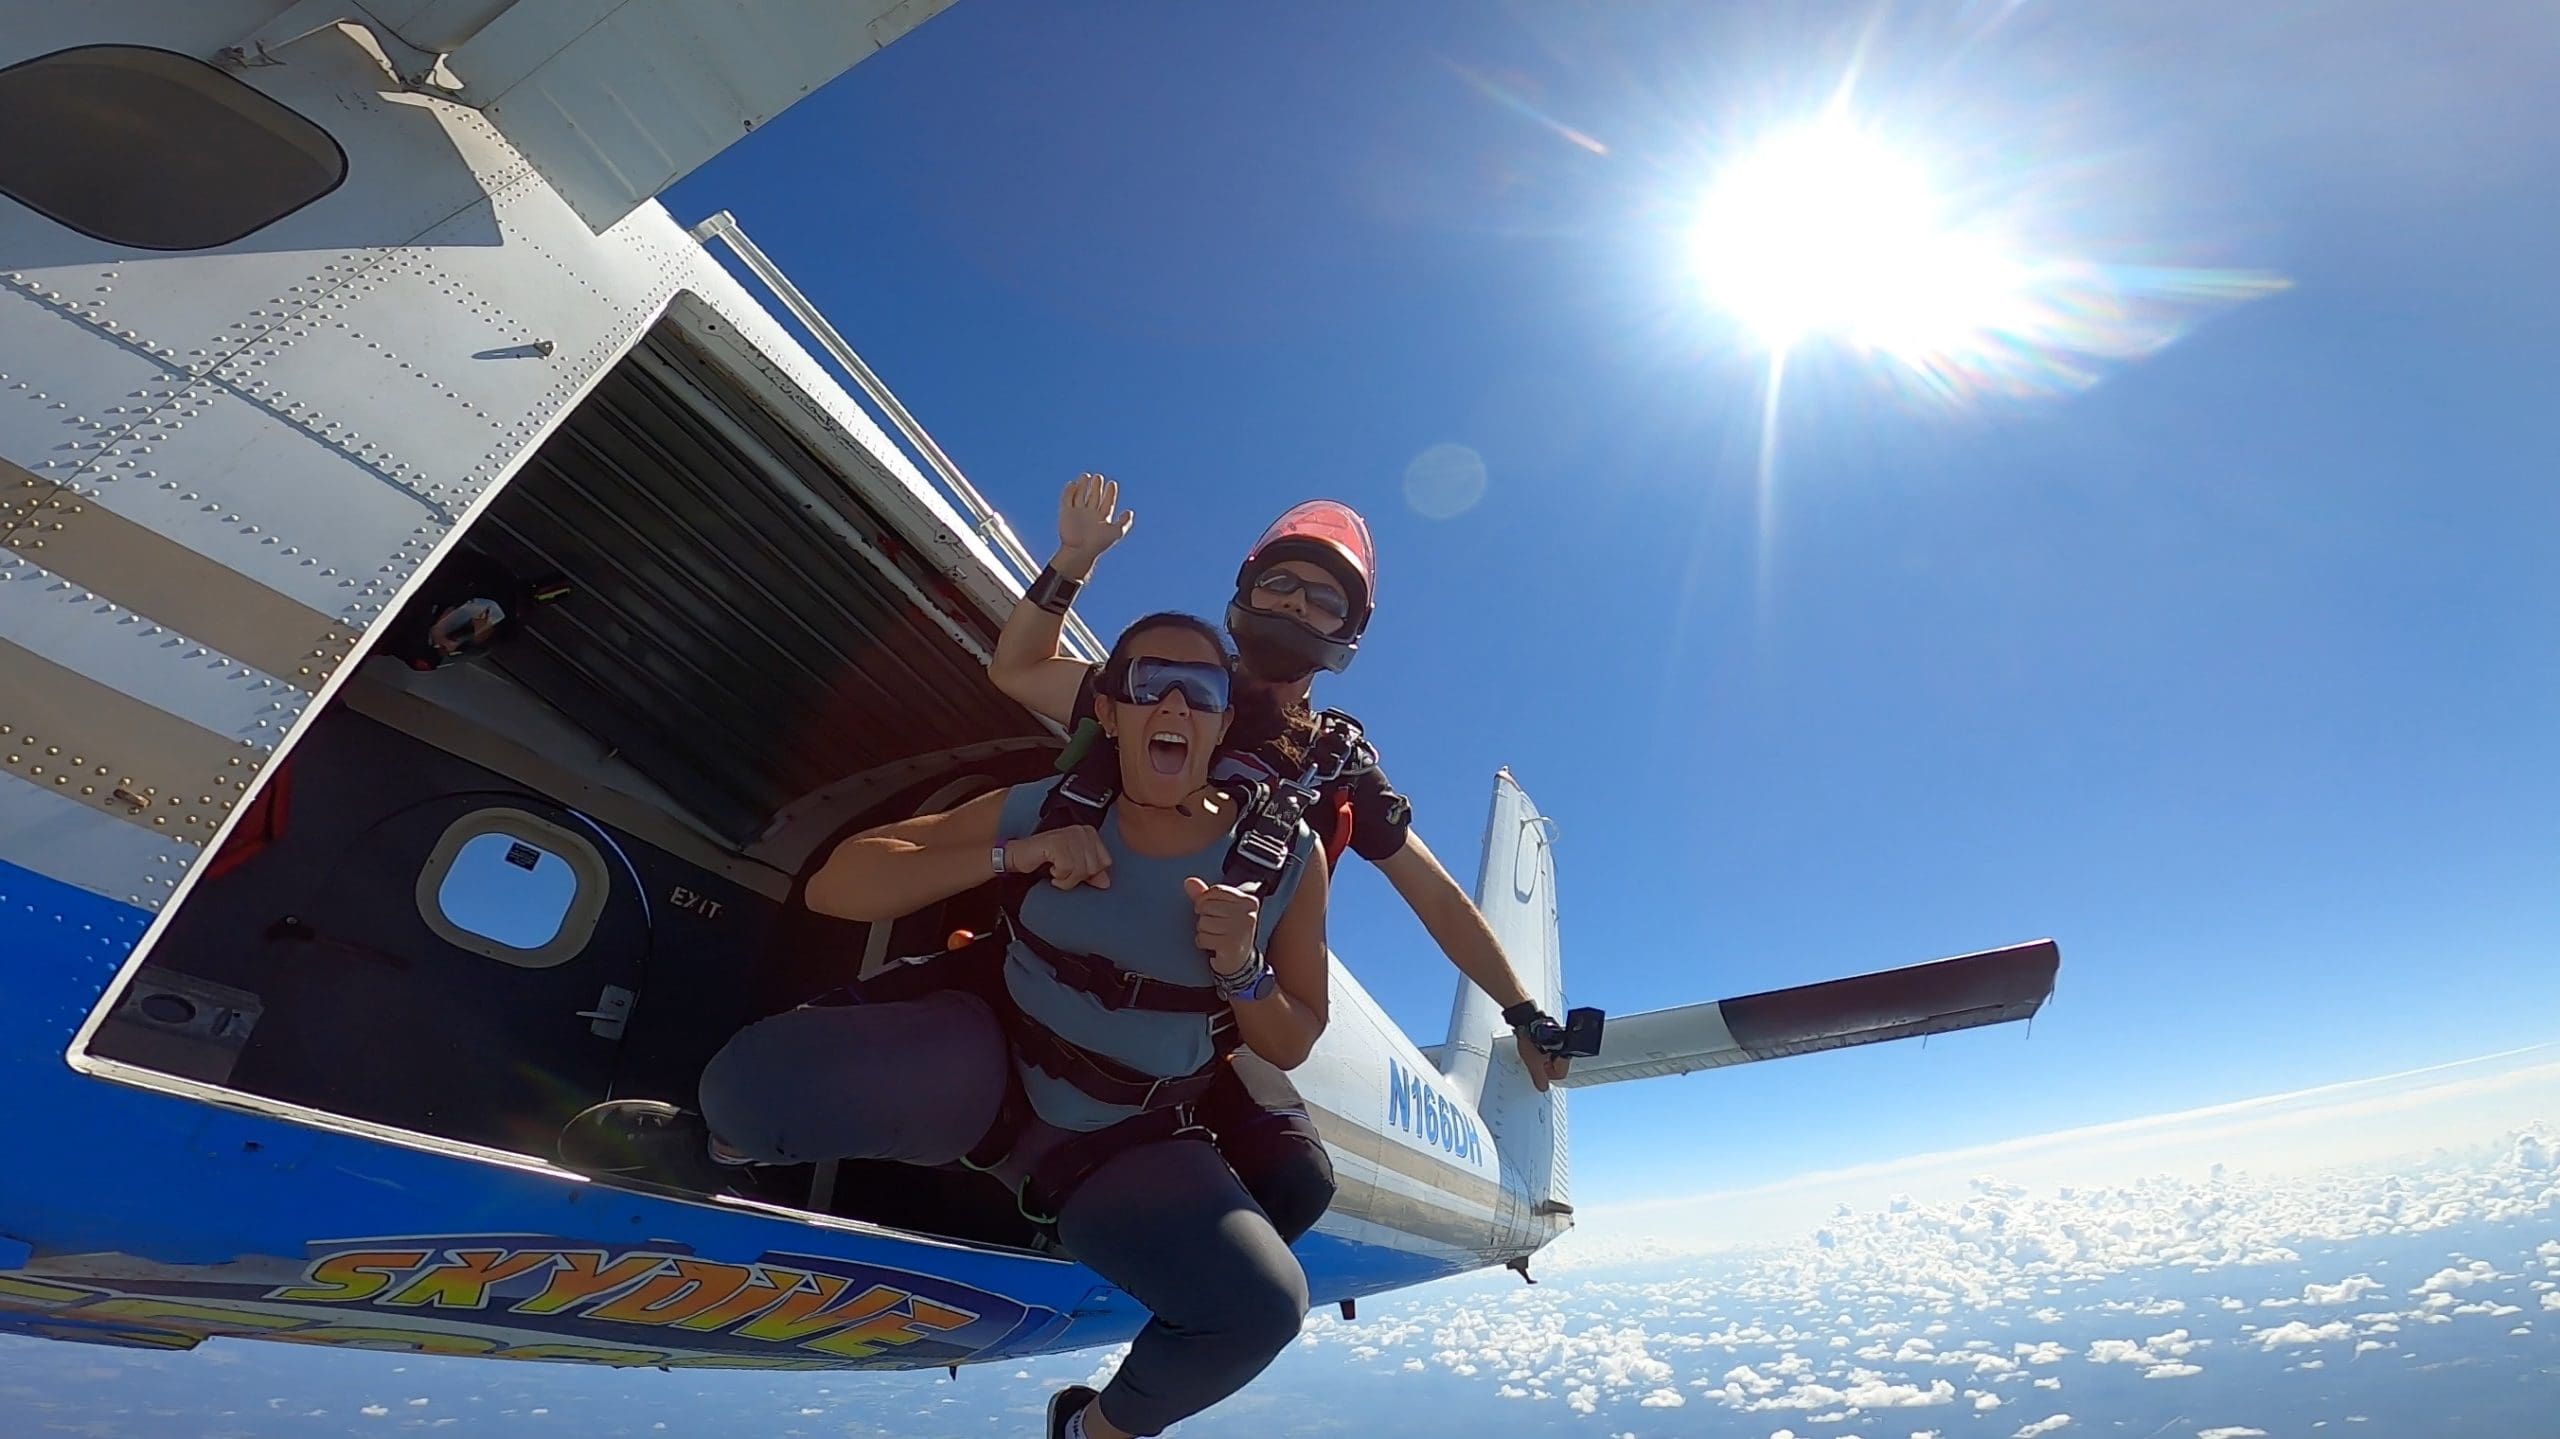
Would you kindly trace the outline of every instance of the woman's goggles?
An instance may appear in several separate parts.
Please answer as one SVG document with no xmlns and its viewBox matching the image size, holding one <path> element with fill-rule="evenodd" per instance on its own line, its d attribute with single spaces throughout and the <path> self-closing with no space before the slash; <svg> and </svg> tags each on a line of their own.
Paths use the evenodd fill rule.
<svg viewBox="0 0 2560 1439">
<path fill-rule="evenodd" d="M 1302 592 L 1309 607 L 1338 620 L 1349 618 L 1350 603 L 1342 588 L 1327 582 L 1306 579 L 1291 571 L 1276 568 L 1266 572 L 1255 581 L 1253 589 L 1279 597 Z"/>
<path fill-rule="evenodd" d="M 1220 713 L 1231 707 L 1231 675 L 1225 667 L 1203 662 L 1140 658 L 1130 661 L 1113 694 L 1123 702 L 1152 707 L 1178 689 L 1192 709 Z"/>
</svg>

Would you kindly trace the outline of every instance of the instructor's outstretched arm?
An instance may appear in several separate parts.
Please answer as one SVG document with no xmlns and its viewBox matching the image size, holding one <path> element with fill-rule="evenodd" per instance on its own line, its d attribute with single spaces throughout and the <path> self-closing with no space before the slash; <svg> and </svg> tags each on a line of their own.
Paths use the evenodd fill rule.
<svg viewBox="0 0 2560 1439">
<path fill-rule="evenodd" d="M 1076 722 L 1073 706 L 1090 666 L 1064 653 L 1061 642 L 1073 589 L 1088 579 L 1102 554 L 1127 535 L 1134 521 L 1134 512 L 1115 512 L 1118 494 L 1116 482 L 1087 473 L 1069 484 L 1061 495 L 1059 519 L 1060 545 L 1047 568 L 1069 587 L 1065 598 L 1045 607 L 1036 588 L 1017 602 L 1001 631 L 988 673 L 999 689 L 1026 708 L 1065 725 Z"/>
<path fill-rule="evenodd" d="M 1443 952 L 1463 974 L 1505 1009 L 1531 999 L 1483 915 L 1418 836 L 1408 831 L 1404 844 L 1377 865 Z M 1518 1040 L 1519 1053 L 1528 1075 L 1539 1091 L 1567 1075 L 1570 1060 L 1538 1051 L 1524 1036 Z"/>
</svg>

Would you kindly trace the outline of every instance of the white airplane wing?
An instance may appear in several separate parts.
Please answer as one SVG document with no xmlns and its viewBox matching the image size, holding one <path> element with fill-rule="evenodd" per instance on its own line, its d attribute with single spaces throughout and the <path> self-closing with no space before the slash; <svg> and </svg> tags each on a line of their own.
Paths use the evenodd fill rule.
<svg viewBox="0 0 2560 1439">
<path fill-rule="evenodd" d="M 1576 1061 L 1564 1086 L 1580 1088 L 2022 1020 L 2031 1017 L 2051 994 L 2060 961 L 2055 943 L 2042 940 L 1934 962 L 1713 1002 L 1609 1018 L 1599 1055 Z"/>
</svg>

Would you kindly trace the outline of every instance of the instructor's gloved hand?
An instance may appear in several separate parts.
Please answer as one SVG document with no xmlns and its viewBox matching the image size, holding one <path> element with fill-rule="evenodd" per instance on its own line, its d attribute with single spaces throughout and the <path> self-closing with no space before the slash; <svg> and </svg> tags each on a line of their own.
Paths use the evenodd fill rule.
<svg viewBox="0 0 2560 1439">
<path fill-rule="evenodd" d="M 1542 1044 L 1542 1038 L 1535 1025 L 1515 1032 L 1515 1040 L 1523 1066 L 1536 1089 L 1544 1093 L 1553 1082 L 1564 1080 L 1570 1069 L 1570 1058 L 1561 1054 L 1551 1053 Z M 1543 1039 L 1544 1044 L 1561 1043 L 1562 1029 L 1554 1020 L 1546 1019 L 1543 1024 L 1554 1031 L 1553 1036 Z"/>
</svg>

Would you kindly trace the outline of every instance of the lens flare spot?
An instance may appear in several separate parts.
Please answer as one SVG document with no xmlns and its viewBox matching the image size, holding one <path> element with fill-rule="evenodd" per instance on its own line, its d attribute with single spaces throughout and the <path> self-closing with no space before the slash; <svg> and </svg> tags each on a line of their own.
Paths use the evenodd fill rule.
<svg viewBox="0 0 2560 1439">
<path fill-rule="evenodd" d="M 1406 499 L 1413 510 L 1431 520 L 1449 520 L 1468 511 L 1481 501 L 1488 489 L 1488 474 L 1482 457 L 1470 447 L 1452 443 L 1435 444 L 1414 457 L 1405 468 L 1403 485 Z"/>
</svg>

